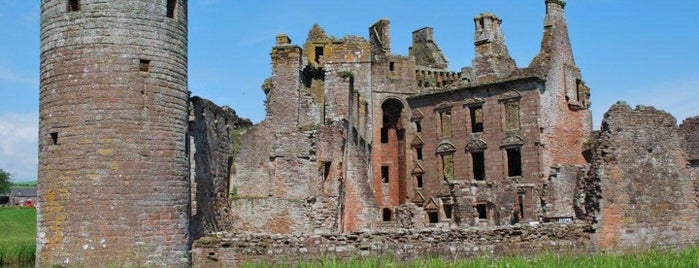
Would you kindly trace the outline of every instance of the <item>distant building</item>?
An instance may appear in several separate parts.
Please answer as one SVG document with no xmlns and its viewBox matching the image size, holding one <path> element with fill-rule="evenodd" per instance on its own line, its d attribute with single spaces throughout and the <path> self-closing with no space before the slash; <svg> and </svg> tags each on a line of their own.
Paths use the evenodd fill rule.
<svg viewBox="0 0 699 268">
<path fill-rule="evenodd" d="M 9 200 L 11 205 L 20 206 L 32 206 L 36 203 L 37 195 L 37 188 L 13 188 L 10 193 Z"/>
</svg>

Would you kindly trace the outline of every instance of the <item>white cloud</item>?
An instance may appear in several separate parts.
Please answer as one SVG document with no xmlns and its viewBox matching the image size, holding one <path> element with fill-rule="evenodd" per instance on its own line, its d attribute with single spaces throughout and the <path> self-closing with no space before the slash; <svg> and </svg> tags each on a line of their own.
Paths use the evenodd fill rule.
<svg viewBox="0 0 699 268">
<path fill-rule="evenodd" d="M 34 113 L 28 114 L 5 113 L 0 115 L 0 168 L 12 174 L 15 181 L 32 181 L 37 179 L 38 155 L 38 115 Z"/>
</svg>

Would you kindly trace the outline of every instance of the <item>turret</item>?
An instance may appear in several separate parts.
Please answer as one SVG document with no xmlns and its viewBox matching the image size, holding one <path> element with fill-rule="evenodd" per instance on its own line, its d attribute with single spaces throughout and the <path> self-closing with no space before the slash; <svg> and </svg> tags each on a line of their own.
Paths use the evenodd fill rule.
<svg viewBox="0 0 699 268">
<path fill-rule="evenodd" d="M 189 96 L 187 84 L 187 0 L 140 0 L 118 1 L 41 0 L 41 54 L 39 147 L 37 267 L 167 266 L 180 267 L 189 265 L 189 242 L 190 189 L 186 134 L 188 126 Z"/>
<path fill-rule="evenodd" d="M 529 67 L 538 69 L 544 71 L 552 68 L 556 65 L 560 65 L 575 66 L 573 55 L 568 33 L 567 25 L 564 8 L 566 4 L 564 0 L 546 0 L 546 14 L 544 22 L 544 32 L 541 43 L 541 48 L 539 54 L 534 58 Z"/>
<path fill-rule="evenodd" d="M 472 64 L 473 68 L 474 78 L 480 83 L 488 83 L 507 76 L 516 68 L 515 62 L 510 56 L 506 47 L 504 35 L 501 28 L 502 20 L 493 14 L 488 13 L 484 13 L 474 18 L 475 28 L 474 42 L 475 46 L 475 57 Z"/>
</svg>

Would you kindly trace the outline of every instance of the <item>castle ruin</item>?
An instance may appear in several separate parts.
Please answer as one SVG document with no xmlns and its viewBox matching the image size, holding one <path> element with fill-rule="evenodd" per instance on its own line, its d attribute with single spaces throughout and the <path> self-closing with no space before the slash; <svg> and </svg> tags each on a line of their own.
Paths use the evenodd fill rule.
<svg viewBox="0 0 699 268">
<path fill-rule="evenodd" d="M 187 86 L 187 1 L 181 0 L 111 2 L 104 0 L 42 0 L 39 184 L 37 266 L 98 264 L 179 266 L 236 265 L 244 261 L 275 258 L 277 251 L 290 253 L 289 259 L 331 254 L 343 257 L 371 254 L 472 256 L 480 254 L 536 253 L 551 250 L 605 251 L 657 245 L 676 247 L 699 242 L 699 188 L 697 168 L 697 117 L 688 119 L 678 127 L 671 115 L 646 106 L 633 109 L 619 102 L 606 115 L 600 131 L 592 132 L 590 93 L 573 58 L 562 0 L 546 0 L 541 50 L 528 66 L 519 69 L 507 51 L 500 18 L 487 12 L 475 17 L 473 66 L 451 70 L 429 27 L 416 30 L 407 56 L 391 54 L 390 21 L 383 19 L 369 27 L 368 40 L 357 36 L 333 37 L 314 24 L 303 46 L 293 44 L 287 35 L 278 35 L 271 53 L 272 75 L 261 85 L 267 96 L 265 120 L 253 126 L 230 109 L 190 95 Z"/>
</svg>

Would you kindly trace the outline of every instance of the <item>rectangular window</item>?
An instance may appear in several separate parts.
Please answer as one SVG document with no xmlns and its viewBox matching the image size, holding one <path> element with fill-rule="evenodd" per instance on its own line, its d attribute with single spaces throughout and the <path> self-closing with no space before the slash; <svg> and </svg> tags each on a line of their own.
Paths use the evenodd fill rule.
<svg viewBox="0 0 699 268">
<path fill-rule="evenodd" d="M 177 4 L 177 0 L 167 0 L 167 9 L 166 13 L 167 17 L 171 18 L 175 18 Z"/>
<path fill-rule="evenodd" d="M 418 160 L 422 160 L 423 158 L 422 148 L 421 147 L 417 147 L 415 148 L 416 152 L 416 159 Z"/>
<path fill-rule="evenodd" d="M 417 188 L 423 188 L 423 176 L 421 175 L 416 175 L 416 180 Z"/>
<path fill-rule="evenodd" d="M 450 182 L 454 180 L 454 171 L 453 154 L 443 154 L 442 157 L 443 178 L 446 182 Z"/>
<path fill-rule="evenodd" d="M 422 122 L 418 121 L 413 122 L 415 123 L 416 131 L 417 133 L 421 133 L 422 131 L 421 123 Z"/>
<path fill-rule="evenodd" d="M 452 126 L 451 111 L 447 110 L 448 111 L 443 111 L 439 113 L 440 117 L 441 129 L 441 137 L 451 137 L 452 135 Z"/>
<path fill-rule="evenodd" d="M 388 183 L 389 181 L 389 166 L 381 166 L 381 174 L 382 182 L 384 183 Z"/>
<path fill-rule="evenodd" d="M 149 72 L 149 68 L 150 60 L 140 59 L 139 64 L 140 64 L 139 68 L 141 72 Z"/>
<path fill-rule="evenodd" d="M 322 46 L 319 46 L 315 47 L 315 62 L 319 64 L 322 57 L 324 54 L 324 48 Z"/>
<path fill-rule="evenodd" d="M 478 214 L 478 219 L 488 220 L 487 206 L 486 204 L 476 204 L 475 208 Z"/>
<path fill-rule="evenodd" d="M 429 221 L 429 223 L 438 223 L 439 219 L 438 214 L 439 213 L 435 211 L 433 212 L 427 212 Z"/>
<path fill-rule="evenodd" d="M 469 108 L 470 113 L 471 125 L 471 131 L 474 133 L 478 133 L 483 132 L 484 127 L 483 120 L 484 122 L 483 114 L 483 110 L 482 106 L 475 106 Z"/>
<path fill-rule="evenodd" d="M 510 149 L 506 149 L 507 155 L 507 160 L 508 176 L 511 177 L 521 176 L 522 174 L 521 157 L 521 153 L 519 148 L 512 148 Z"/>
<path fill-rule="evenodd" d="M 72 12 L 79 11 L 80 9 L 80 1 L 78 0 L 69 0 L 67 4 L 67 10 L 68 12 Z"/>
<path fill-rule="evenodd" d="M 511 130 L 514 129 L 519 129 L 520 121 L 520 116 L 519 118 L 520 110 L 519 102 L 515 101 L 511 101 L 513 102 L 509 102 L 505 103 L 505 129 Z"/>
<path fill-rule="evenodd" d="M 53 145 L 57 145 L 58 143 L 58 133 L 56 132 L 51 132 L 50 134 L 52 143 Z"/>
<path fill-rule="evenodd" d="M 389 69 L 390 71 L 394 71 L 395 69 L 395 62 L 391 62 L 393 61 L 389 62 Z"/>
<path fill-rule="evenodd" d="M 452 218 L 453 206 L 452 204 L 444 204 L 443 206 L 445 214 L 445 216 L 447 219 L 451 219 Z"/>
<path fill-rule="evenodd" d="M 485 180 L 485 169 L 484 152 L 472 152 L 471 155 L 472 159 L 473 175 L 474 180 L 479 180 L 477 181 Z"/>
</svg>

